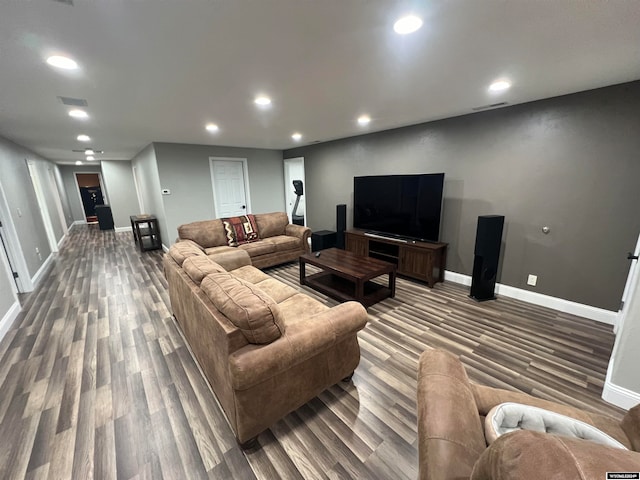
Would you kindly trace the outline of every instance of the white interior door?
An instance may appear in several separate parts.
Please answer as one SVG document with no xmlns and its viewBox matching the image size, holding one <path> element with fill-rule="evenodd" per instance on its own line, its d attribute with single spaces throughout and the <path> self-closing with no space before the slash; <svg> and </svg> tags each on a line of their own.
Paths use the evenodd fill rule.
<svg viewBox="0 0 640 480">
<path fill-rule="evenodd" d="M 293 180 L 301 180 L 303 183 L 303 189 L 304 193 L 300 198 L 296 212 L 296 216 L 304 216 L 304 225 L 307 226 L 306 203 L 305 201 L 307 188 L 305 181 L 304 162 L 304 157 L 297 157 L 299 158 L 284 159 L 284 172 L 285 194 L 285 200 L 287 208 L 287 213 L 290 223 L 294 223 L 292 216 L 297 196 L 294 191 Z"/>
<path fill-rule="evenodd" d="M 214 200 L 215 214 L 215 218 L 222 218 L 243 215 L 251 212 L 249 197 L 249 191 L 247 179 L 247 159 L 235 158 L 211 157 L 210 162 Z"/>
<path fill-rule="evenodd" d="M 11 271 L 18 292 L 28 292 L 33 290 L 33 285 L 31 281 L 24 256 L 10 213 L 9 207 L 1 183 L 0 184 L 0 233 L 2 240 L 0 255 L 6 255 L 6 265 Z"/>
</svg>

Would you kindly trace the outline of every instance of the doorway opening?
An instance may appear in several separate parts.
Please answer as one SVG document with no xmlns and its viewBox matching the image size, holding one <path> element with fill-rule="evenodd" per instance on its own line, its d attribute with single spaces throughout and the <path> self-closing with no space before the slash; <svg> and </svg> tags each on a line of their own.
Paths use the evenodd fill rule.
<svg viewBox="0 0 640 480">
<path fill-rule="evenodd" d="M 215 213 L 213 218 L 222 218 L 245 215 L 251 212 L 248 178 L 247 160 L 243 158 L 210 157 L 210 166 L 212 181 Z"/>
<path fill-rule="evenodd" d="M 105 204 L 105 197 L 102 186 L 101 178 L 99 173 L 75 173 L 76 180 L 86 222 L 89 224 L 98 224 L 98 218 L 95 209 L 96 206 Z"/>
<path fill-rule="evenodd" d="M 298 158 L 284 159 L 284 171 L 285 193 L 286 210 L 290 223 L 300 224 L 306 226 L 307 222 L 305 194 L 307 189 L 305 182 L 304 160 L 303 156 Z"/>
</svg>

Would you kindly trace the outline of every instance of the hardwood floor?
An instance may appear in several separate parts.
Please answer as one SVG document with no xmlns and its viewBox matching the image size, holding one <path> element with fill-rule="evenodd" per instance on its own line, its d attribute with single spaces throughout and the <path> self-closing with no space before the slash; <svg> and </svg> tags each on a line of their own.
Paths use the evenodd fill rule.
<svg viewBox="0 0 640 480">
<path fill-rule="evenodd" d="M 241 451 L 218 405 L 191 356 L 173 320 L 161 266 L 161 251 L 138 253 L 130 233 L 97 230 L 97 226 L 77 226 L 69 233 L 48 275 L 35 292 L 23 297 L 23 311 L 0 344 L 0 478 L 14 479 L 119 478 L 188 479 L 203 478 L 271 479 L 320 478 L 412 479 L 417 477 L 416 374 L 418 355 L 427 348 L 444 348 L 461 356 L 473 381 L 524 392 L 621 417 L 622 412 L 599 399 L 614 338 L 610 326 L 505 298 L 479 304 L 467 298 L 468 289 L 454 284 L 439 284 L 433 289 L 398 278 L 396 299 L 388 299 L 369 308 L 370 322 L 359 336 L 363 357 L 351 383 L 335 385 L 258 436 L 260 448 L 247 452 Z M 271 275 L 332 305 L 336 302 L 299 285 L 297 263 L 266 270 Z"/>
</svg>

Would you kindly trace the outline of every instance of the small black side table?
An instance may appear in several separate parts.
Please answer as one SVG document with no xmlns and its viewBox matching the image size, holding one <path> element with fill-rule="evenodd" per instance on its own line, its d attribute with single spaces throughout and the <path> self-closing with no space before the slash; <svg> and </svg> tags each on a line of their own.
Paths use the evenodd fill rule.
<svg viewBox="0 0 640 480">
<path fill-rule="evenodd" d="M 162 246 L 157 218 L 152 215 L 144 215 L 139 215 L 130 216 L 131 225 L 133 233 L 134 241 L 139 247 L 141 251 L 153 250 L 162 248 Z"/>
</svg>

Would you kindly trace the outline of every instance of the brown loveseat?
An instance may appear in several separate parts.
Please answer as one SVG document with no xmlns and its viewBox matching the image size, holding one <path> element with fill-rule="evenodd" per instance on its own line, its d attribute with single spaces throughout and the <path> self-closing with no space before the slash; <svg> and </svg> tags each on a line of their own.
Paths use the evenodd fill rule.
<svg viewBox="0 0 640 480">
<path fill-rule="evenodd" d="M 418 398 L 419 470 L 421 480 L 467 479 L 482 480 L 519 480 L 556 478 L 561 479 L 601 480 L 606 478 L 606 472 L 640 472 L 640 405 L 628 411 L 621 422 L 611 417 L 536 398 L 526 394 L 483 386 L 470 383 L 462 363 L 450 353 L 438 350 L 429 350 L 420 357 L 418 376 Z M 506 402 L 515 402 L 545 409 L 579 420 L 595 427 L 630 449 L 622 450 L 585 440 L 546 433 L 521 430 L 502 435 L 488 447 L 485 439 L 484 418 L 494 406 Z"/>
<path fill-rule="evenodd" d="M 257 226 L 257 233 L 259 240 L 246 243 L 236 246 L 229 246 L 229 240 L 222 219 L 200 221 L 182 225 L 178 227 L 179 240 L 191 240 L 200 246 L 207 255 L 233 251 L 236 247 L 249 253 L 253 267 L 263 268 L 296 260 L 303 254 L 310 252 L 309 239 L 311 232 L 309 228 L 289 223 L 286 213 L 281 212 L 254 215 Z"/>
<path fill-rule="evenodd" d="M 349 378 L 359 363 L 360 355 L 357 332 L 365 326 L 367 319 L 366 311 L 359 303 L 349 302 L 330 308 L 310 297 L 272 278 L 252 265 L 247 253 L 239 249 L 210 257 L 189 240 L 173 244 L 163 261 L 173 313 L 193 353 L 218 399 L 239 442 L 245 445 L 276 421 L 307 402 L 338 381 Z"/>
</svg>

